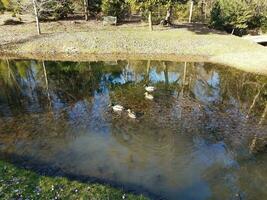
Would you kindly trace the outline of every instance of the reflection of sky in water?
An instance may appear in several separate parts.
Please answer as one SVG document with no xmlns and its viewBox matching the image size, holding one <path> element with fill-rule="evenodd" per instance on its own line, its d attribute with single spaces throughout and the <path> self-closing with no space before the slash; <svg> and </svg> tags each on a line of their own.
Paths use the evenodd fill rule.
<svg viewBox="0 0 267 200">
<path fill-rule="evenodd" d="M 28 101 L 24 103 L 27 103 L 27 111 L 30 112 L 34 111 L 35 112 L 41 112 L 42 110 L 42 108 L 40 104 L 39 106 L 39 101 L 37 91 L 36 92 L 38 85 L 37 72 L 35 67 L 35 63 L 33 62 L 31 62 L 30 66 L 27 70 L 26 73 L 26 77 L 19 80 L 21 81 L 20 85 L 22 93 L 22 95 L 28 97 Z"/>
<path fill-rule="evenodd" d="M 188 135 L 184 133 L 181 127 L 175 125 L 175 135 L 172 130 L 162 128 L 158 131 L 151 128 L 152 118 L 138 121 L 130 121 L 125 115 L 121 119 L 117 116 L 113 119 L 113 115 L 108 106 L 111 100 L 109 95 L 112 90 L 111 84 L 123 85 L 129 82 L 139 83 L 145 79 L 145 71 L 138 73 L 129 64 L 116 71 L 102 73 L 98 82 L 93 90 L 88 89 L 88 94 L 79 96 L 79 100 L 75 100 L 75 88 L 69 92 L 74 92 L 74 99 L 66 93 L 62 96 L 63 91 L 52 79 L 49 91 L 53 109 L 47 111 L 53 113 L 54 119 L 47 124 L 47 113 L 41 113 L 38 125 L 28 123 L 27 126 L 33 126 L 36 133 L 43 131 L 43 127 L 50 126 L 55 131 L 63 131 L 56 137 L 34 135 L 27 141 L 15 147 L 13 153 L 31 155 L 33 160 L 44 159 L 40 161 L 52 163 L 67 172 L 79 175 L 91 176 L 106 180 L 110 180 L 124 185 L 133 184 L 132 190 L 142 187 L 150 192 L 164 196 L 170 199 L 210 199 L 221 194 L 214 194 L 214 187 L 225 188 L 231 192 L 228 196 L 232 196 L 240 190 L 238 171 L 243 168 L 235 159 L 234 155 L 227 147 L 223 141 L 211 141 L 204 137 Z M 204 103 L 213 103 L 221 100 L 220 93 L 221 73 L 215 70 L 206 70 L 201 66 L 195 71 L 197 75 L 191 74 L 193 78 L 189 81 L 190 74 L 187 74 L 187 85 L 194 92 L 196 99 Z M 47 92 L 43 80 L 39 77 L 33 61 L 27 73 L 27 77 L 20 81 L 22 93 L 26 100 L 26 109 L 29 113 L 40 112 L 46 109 L 40 99 L 47 99 Z M 183 124 L 182 105 L 176 103 L 172 105 L 169 113 L 162 112 L 162 116 L 170 114 L 171 120 L 175 119 L 177 124 Z M 163 70 L 153 67 L 149 73 L 149 79 L 152 84 L 164 82 L 166 78 Z M 168 73 L 168 83 L 174 83 L 181 78 L 180 72 L 183 68 L 176 71 L 174 67 Z M 7 115 L 12 116 L 12 111 L 7 103 L 1 101 L 0 106 L 1 115 Z M 148 106 L 165 106 L 161 102 L 163 95 L 151 102 Z M 195 116 L 202 112 L 199 107 L 195 107 L 190 111 Z M 230 104 L 237 105 L 236 99 L 232 95 L 228 100 Z M 177 90 L 171 98 L 177 98 L 179 89 Z M 58 122 L 67 124 L 61 126 Z M 121 124 L 119 120 L 126 120 Z M 141 84 L 135 87 L 144 87 Z M 187 129 L 192 132 L 196 129 Z M 64 99 L 64 95 L 69 97 Z M 130 102 L 135 102 L 132 98 Z M 190 66 L 187 71 L 190 72 Z"/>
<path fill-rule="evenodd" d="M 194 94 L 197 99 L 204 103 L 209 103 L 216 102 L 221 100 L 220 93 L 220 78 L 218 73 L 216 72 L 212 72 L 209 74 L 201 73 L 205 75 L 204 77 L 200 75 L 199 77 L 200 78 L 196 80 L 196 83 L 193 89 Z"/>
<path fill-rule="evenodd" d="M 157 72 L 156 68 L 154 68 L 150 70 L 149 76 L 150 80 L 152 83 L 165 82 L 166 80 L 165 81 L 165 76 L 164 71 L 158 72 Z M 168 79 L 169 83 L 174 83 L 176 81 L 180 78 L 180 74 L 176 72 L 168 72 Z"/>
<path fill-rule="evenodd" d="M 110 102 L 109 95 L 109 90 L 105 83 L 104 79 L 102 79 L 100 85 L 99 91 L 95 91 L 92 99 L 90 103 L 86 100 L 80 101 L 76 103 L 75 104 L 71 109 L 69 112 L 70 122 L 70 123 L 74 123 L 73 128 L 81 127 L 85 127 L 90 131 L 94 132 L 98 132 L 99 134 L 106 133 L 104 134 L 109 134 L 109 128 L 104 116 L 107 111 L 106 109 L 108 106 Z"/>
<path fill-rule="evenodd" d="M 204 167 L 209 167 L 215 163 L 221 163 L 219 164 L 225 167 L 232 167 L 237 164 L 233 159 L 233 156 L 229 153 L 231 152 L 227 152 L 225 144 L 223 142 L 219 142 L 214 144 L 208 144 L 203 138 L 195 137 L 193 141 L 194 143 L 194 145 L 197 150 L 193 156 L 203 165 L 203 162 L 206 166 Z M 198 165 L 197 162 L 196 165 Z"/>
<path fill-rule="evenodd" d="M 113 84 L 120 84 L 122 85 L 128 82 L 133 82 L 138 83 L 144 80 L 144 75 L 138 74 L 133 71 L 133 69 L 132 69 L 127 68 L 122 71 L 122 74 L 116 75 L 118 76 L 110 75 L 108 79 L 111 80 Z M 150 70 L 149 75 L 149 79 L 152 83 L 165 82 L 165 75 L 163 71 L 159 72 L 157 72 L 156 68 L 154 68 Z M 168 79 L 169 83 L 173 83 L 179 79 L 180 78 L 180 74 L 176 72 L 168 72 Z"/>
<path fill-rule="evenodd" d="M 194 146 L 182 154 L 172 155 L 170 161 L 168 155 L 172 152 L 159 152 L 146 149 L 145 153 L 140 148 L 146 141 L 141 142 L 141 144 L 136 144 L 137 141 L 130 139 L 130 147 L 124 144 L 120 143 L 113 137 L 106 138 L 94 133 L 94 130 L 90 130 L 87 134 L 79 137 L 74 141 L 68 145 L 67 152 L 71 152 L 71 164 L 67 159 L 63 166 L 74 164 L 76 169 L 67 169 L 76 171 L 77 170 L 82 174 L 92 173 L 110 179 L 130 184 L 138 184 L 156 193 L 162 193 L 170 199 L 208 199 L 212 194 L 209 181 L 208 183 L 203 176 L 209 169 L 218 170 L 232 167 L 236 165 L 231 154 L 226 151 L 224 143 L 207 144 L 202 138 L 195 138 L 193 141 Z M 172 146 L 173 149 L 180 150 L 179 146 Z M 166 157 L 158 157 L 157 154 L 161 155 L 166 153 Z M 183 137 L 178 137 L 174 139 L 183 140 Z"/>
<path fill-rule="evenodd" d="M 133 82 L 137 83 L 141 82 L 144 78 L 143 75 L 139 74 L 138 74 L 132 69 L 128 66 L 122 70 L 122 73 L 115 76 L 111 74 L 107 74 L 105 75 L 106 79 L 111 81 L 114 84 L 118 84 L 122 85 L 129 82 Z"/>
</svg>

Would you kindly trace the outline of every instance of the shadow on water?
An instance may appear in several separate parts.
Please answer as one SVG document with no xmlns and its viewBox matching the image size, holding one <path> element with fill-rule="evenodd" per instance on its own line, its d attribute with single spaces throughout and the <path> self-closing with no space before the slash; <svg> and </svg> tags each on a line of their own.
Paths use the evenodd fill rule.
<svg viewBox="0 0 267 200">
<path fill-rule="evenodd" d="M 267 78 L 208 63 L 186 63 L 143 61 L 93 62 L 51 62 L 4 60 L 0 62 L 0 154 L 2 158 L 22 167 L 51 176 L 64 176 L 77 180 L 105 183 L 136 193 L 142 193 L 154 199 L 232 199 L 242 196 L 248 199 L 259 199 L 267 193 L 257 185 L 266 185 L 267 181 L 260 178 L 267 175 L 264 165 L 267 161 L 265 157 L 258 158 L 250 154 L 249 146 L 254 138 L 263 138 L 266 134 Z M 137 115 L 137 119 L 133 120 L 128 117 L 126 112 L 114 113 L 110 107 L 111 103 L 123 105 L 126 109 L 131 108 Z M 145 85 L 153 85 L 157 89 L 152 93 L 154 101 L 144 99 Z M 254 183 L 247 186 L 247 182 Z"/>
</svg>

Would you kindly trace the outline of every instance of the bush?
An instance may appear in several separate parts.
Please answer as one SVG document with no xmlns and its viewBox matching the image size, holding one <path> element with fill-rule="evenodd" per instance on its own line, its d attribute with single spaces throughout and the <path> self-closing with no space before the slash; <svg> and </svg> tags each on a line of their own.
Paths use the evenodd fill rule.
<svg viewBox="0 0 267 200">
<path fill-rule="evenodd" d="M 237 35 L 241 35 L 245 34 L 248 30 L 255 29 L 259 29 L 260 27 L 264 27 L 267 22 L 266 17 L 261 10 L 262 9 L 262 5 L 260 2 L 255 0 L 249 3 L 244 0 L 218 0 L 214 5 L 211 11 L 211 16 L 210 25 L 214 28 L 225 30 L 229 32 L 232 32 Z"/>
<path fill-rule="evenodd" d="M 267 16 L 266 16 L 261 26 L 262 31 L 263 33 L 267 33 Z"/>
<path fill-rule="evenodd" d="M 3 12 L 5 9 L 4 5 L 1 0 L 0 1 L 0 12 Z"/>
<path fill-rule="evenodd" d="M 39 0 L 41 1 L 37 1 L 40 8 L 39 12 L 39 16 L 41 20 L 50 19 L 54 19 L 56 20 L 61 19 L 66 17 L 70 14 L 74 14 L 73 13 L 72 3 L 71 0 L 59 0 L 47 1 Z"/>
<path fill-rule="evenodd" d="M 116 16 L 119 20 L 122 19 L 129 14 L 129 7 L 128 2 L 127 4 L 125 0 L 103 0 L 102 2 L 102 6 L 101 6 L 103 14 L 107 16 Z"/>
<path fill-rule="evenodd" d="M 102 0 L 89 0 L 89 11 L 91 15 L 96 16 L 100 11 L 101 13 L 101 10 Z"/>
<path fill-rule="evenodd" d="M 248 24 L 251 20 L 253 16 L 252 11 L 247 2 L 243 0 L 219 0 L 214 6 L 211 12 L 211 26 L 215 28 L 222 29 L 223 29 L 229 32 L 230 31 L 238 35 L 241 35 L 246 32 L 248 28 Z"/>
</svg>

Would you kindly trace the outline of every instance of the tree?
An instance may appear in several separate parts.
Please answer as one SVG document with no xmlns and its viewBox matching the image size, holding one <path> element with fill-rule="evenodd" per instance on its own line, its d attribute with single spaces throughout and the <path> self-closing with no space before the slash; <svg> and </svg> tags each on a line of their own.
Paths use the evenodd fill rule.
<svg viewBox="0 0 267 200">
<path fill-rule="evenodd" d="M 152 21 L 153 11 L 154 11 L 160 6 L 168 7 L 167 8 L 167 10 L 165 18 L 161 21 L 161 24 L 164 25 L 170 25 L 172 24 L 171 20 L 173 13 L 173 8 L 175 4 L 181 3 L 183 4 L 188 2 L 188 0 L 127 0 L 132 4 L 134 4 L 138 6 L 140 11 L 142 11 L 148 18 L 148 19 L 150 30 L 153 30 Z"/>
<path fill-rule="evenodd" d="M 137 5 L 140 11 L 144 12 L 148 17 L 149 28 L 151 32 L 153 29 L 152 18 L 152 14 L 153 10 L 155 10 L 158 5 L 159 4 L 163 1 L 161 0 L 129 0 L 130 3 L 133 4 Z"/>
<path fill-rule="evenodd" d="M 211 26 L 215 28 L 224 29 L 228 31 L 231 31 L 232 33 L 241 34 L 248 28 L 248 23 L 252 17 L 253 16 L 252 11 L 246 1 L 242 0 L 218 0 L 215 4 L 211 12 Z"/>
<path fill-rule="evenodd" d="M 0 12 L 4 11 L 5 9 L 4 5 L 1 0 L 0 1 Z"/>
<path fill-rule="evenodd" d="M 171 17 L 172 19 L 173 10 L 173 6 L 177 3 L 181 3 L 183 4 L 188 2 L 188 0 L 162 0 L 159 2 L 163 5 L 167 6 L 167 11 L 165 19 L 161 21 L 161 24 L 164 25 L 170 25 L 172 24 Z"/>
<path fill-rule="evenodd" d="M 32 0 L 34 9 L 35 16 L 36 22 L 37 32 L 39 36 L 41 33 L 39 22 L 39 19 L 37 5 L 36 0 Z"/>
<path fill-rule="evenodd" d="M 101 12 L 102 0 L 88 0 L 88 5 L 89 3 L 88 7 L 90 15 L 96 16 L 97 14 Z"/>
<path fill-rule="evenodd" d="M 223 29 L 237 35 L 245 34 L 247 30 L 262 27 L 264 26 L 264 23 L 267 23 L 267 18 L 265 13 L 267 9 L 267 3 L 262 0 L 217 0 L 213 7 L 211 12 L 211 16 L 210 25 L 215 28 L 219 29 Z"/>
<path fill-rule="evenodd" d="M 88 21 L 89 17 L 89 11 L 88 4 L 88 0 L 84 0 L 84 10 L 85 16 L 85 20 Z"/>
<path fill-rule="evenodd" d="M 72 1 L 70 0 L 37 0 L 38 4 L 39 18 L 44 20 L 51 19 L 56 20 L 66 18 L 69 14 L 73 14 Z"/>
<path fill-rule="evenodd" d="M 125 17 L 129 12 L 129 8 L 128 3 L 124 0 L 104 0 L 102 1 L 102 5 L 101 7 L 104 14 L 104 15 L 113 16 L 117 17 L 119 20 Z"/>
</svg>

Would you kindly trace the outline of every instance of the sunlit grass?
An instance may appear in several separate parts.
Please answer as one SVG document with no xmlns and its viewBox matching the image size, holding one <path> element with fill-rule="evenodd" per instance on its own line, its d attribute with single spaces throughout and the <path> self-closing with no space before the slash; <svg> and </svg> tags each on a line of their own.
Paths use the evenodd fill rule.
<svg viewBox="0 0 267 200">
<path fill-rule="evenodd" d="M 143 200 L 148 198 L 141 196 L 136 196 L 132 194 L 126 194 L 121 190 L 113 188 L 112 187 L 99 184 L 83 183 L 76 181 L 71 181 L 66 178 L 60 177 L 53 177 L 41 176 L 35 173 L 28 170 L 21 169 L 5 162 L 0 161 L 0 199 L 88 199 L 92 200 L 117 199 L 121 199 L 126 198 L 132 200 Z"/>
</svg>

